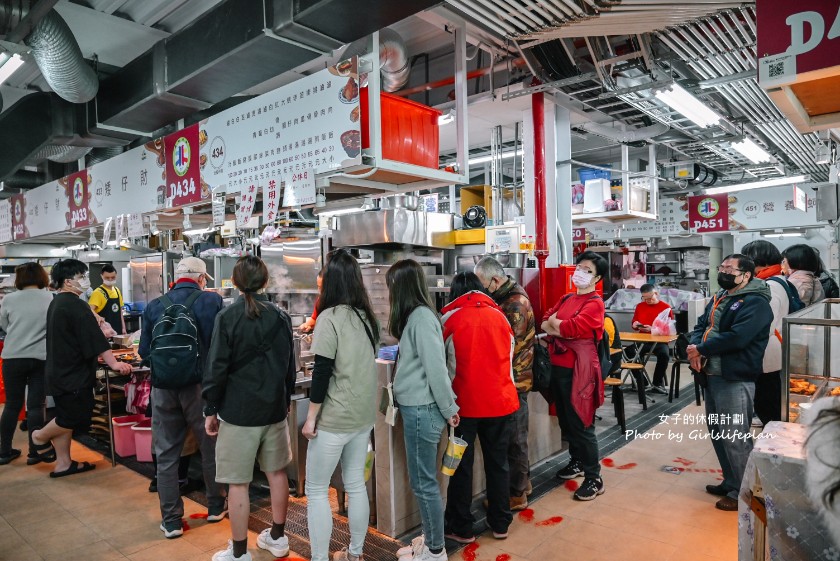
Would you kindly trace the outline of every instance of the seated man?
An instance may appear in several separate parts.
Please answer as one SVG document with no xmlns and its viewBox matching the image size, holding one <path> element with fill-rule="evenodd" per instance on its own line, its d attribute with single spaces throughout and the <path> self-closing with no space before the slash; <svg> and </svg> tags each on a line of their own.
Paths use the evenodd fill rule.
<svg viewBox="0 0 840 561">
<path fill-rule="evenodd" d="M 644 333 L 650 333 L 652 324 L 658 315 L 664 310 L 671 310 L 670 305 L 660 300 L 656 287 L 651 284 L 645 284 L 640 288 L 642 300 L 636 307 L 632 320 L 632 328 L 636 331 Z M 652 393 L 657 393 L 667 395 L 667 391 L 665 387 L 665 380 L 667 368 L 670 359 L 668 345 L 664 343 L 651 344 L 647 343 L 642 346 L 641 351 L 644 355 L 653 352 L 656 357 L 656 364 L 652 383 L 653 387 L 648 390 Z M 673 310 L 669 315 L 673 319 Z"/>
</svg>

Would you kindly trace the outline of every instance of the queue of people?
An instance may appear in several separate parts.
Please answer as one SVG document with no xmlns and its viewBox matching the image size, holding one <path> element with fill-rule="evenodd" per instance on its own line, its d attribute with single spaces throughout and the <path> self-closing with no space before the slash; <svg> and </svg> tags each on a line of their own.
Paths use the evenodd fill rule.
<svg viewBox="0 0 840 561">
<path fill-rule="evenodd" d="M 527 508 L 530 491 L 527 393 L 532 390 L 535 344 L 547 345 L 551 364 L 550 392 L 562 432 L 569 444 L 570 460 L 555 476 L 562 480 L 584 478 L 573 498 L 589 502 L 604 493 L 594 415 L 605 399 L 598 345 L 605 332 L 605 308 L 595 288 L 608 274 L 607 261 L 591 250 L 579 255 L 571 281 L 577 289 L 559 300 L 542 316 L 539 344 L 533 309 L 525 292 L 491 256 L 453 278 L 449 302 L 439 315 L 429 294 L 422 266 L 413 260 L 400 260 L 389 269 L 390 314 L 387 331 L 401 343 L 393 379 L 394 403 L 402 419 L 410 487 L 420 509 L 423 534 L 398 553 L 400 561 L 446 559 L 445 538 L 464 544 L 475 541 L 472 490 L 475 439 L 481 442 L 487 486 L 486 521 L 494 539 L 506 539 L 513 511 Z M 257 537 L 257 546 L 280 558 L 290 551 L 285 529 L 289 498 L 287 467 L 292 459 L 287 417 L 296 377 L 291 319 L 265 296 L 270 273 L 259 257 L 245 256 L 236 263 L 232 281 L 242 296 L 226 309 L 218 295 L 204 290 L 210 277 L 203 261 L 189 256 L 178 263 L 173 289 L 146 306 L 138 354 L 151 366 L 152 388 L 149 408 L 163 536 L 172 540 L 183 535 L 179 468 L 188 434 L 193 434 L 201 454 L 210 523 L 230 517 L 232 536 L 227 548 L 214 554 L 213 561 L 249 561 L 247 530 L 250 502 L 248 494 L 255 460 L 269 481 L 273 523 Z M 718 270 L 718 291 L 689 337 L 688 359 L 706 391 L 707 419 L 740 419 L 707 425 L 725 478 L 705 491 L 720 497 L 716 508 L 734 510 L 752 440 L 729 436 L 749 433 L 753 409 L 765 424 L 780 414 L 781 318 L 805 302 L 817 301 L 825 292 L 819 279 L 821 261 L 811 248 L 792 247 L 782 253 L 766 241 L 756 241 L 724 259 Z M 99 323 L 118 321 L 109 315 L 121 300 L 113 270 L 104 289 L 86 304 L 79 298 L 89 287 L 86 264 L 68 258 L 51 267 L 52 296 L 46 289 L 47 273 L 35 262 L 17 267 L 16 293 L 7 296 L 0 311 L 0 325 L 7 333 L 3 373 L 9 399 L 0 419 L 0 466 L 22 455 L 11 447 L 11 437 L 28 387 L 29 464 L 52 462 L 54 479 L 90 470 L 96 466 L 70 458 L 71 433 L 90 427 L 96 366 L 99 359 L 117 372 L 130 373 L 131 367 L 115 360 Z M 328 484 L 339 463 L 349 502 L 350 543 L 331 557 L 335 561 L 362 560 L 369 515 L 365 465 L 380 391 L 375 362 L 381 333 L 355 257 L 341 249 L 331 252 L 319 277 L 320 293 L 312 319 L 301 330 L 313 332 L 312 350 L 315 359 L 308 414 L 301 432 L 308 441 L 306 492 L 312 561 L 328 561 L 332 531 Z M 468 444 L 448 487 L 445 505 L 438 481 L 438 446 L 446 427 Z M 669 308 L 647 284 L 633 319 L 633 329 L 646 333 L 656 317 Z M 652 391 L 663 391 L 668 347 L 651 346 L 643 350 L 657 355 Z M 47 423 L 42 414 L 46 394 L 55 400 L 55 417 Z"/>
</svg>

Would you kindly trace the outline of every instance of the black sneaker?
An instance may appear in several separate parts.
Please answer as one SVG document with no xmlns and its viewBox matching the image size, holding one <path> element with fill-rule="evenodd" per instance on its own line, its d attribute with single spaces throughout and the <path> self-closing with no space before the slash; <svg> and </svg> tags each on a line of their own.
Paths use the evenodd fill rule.
<svg viewBox="0 0 840 561">
<path fill-rule="evenodd" d="M 0 455 L 0 465 L 4 465 L 8 464 L 21 455 L 21 450 L 17 449 L 12 449 L 6 454 Z"/>
<path fill-rule="evenodd" d="M 579 488 L 575 491 L 574 495 L 575 499 L 583 501 L 590 501 L 595 499 L 599 495 L 603 494 L 605 491 L 604 485 L 602 479 L 586 478 Z"/>
<path fill-rule="evenodd" d="M 729 490 L 721 484 L 719 485 L 705 485 L 706 492 L 712 495 L 717 496 L 728 496 Z"/>
<path fill-rule="evenodd" d="M 555 477 L 562 480 L 569 480 L 584 476 L 584 473 L 581 462 L 572 459 L 566 466 L 562 468 L 556 473 Z"/>
<path fill-rule="evenodd" d="M 155 493 L 158 491 L 157 482 L 157 477 L 153 477 L 149 485 L 148 491 L 151 493 Z"/>
</svg>

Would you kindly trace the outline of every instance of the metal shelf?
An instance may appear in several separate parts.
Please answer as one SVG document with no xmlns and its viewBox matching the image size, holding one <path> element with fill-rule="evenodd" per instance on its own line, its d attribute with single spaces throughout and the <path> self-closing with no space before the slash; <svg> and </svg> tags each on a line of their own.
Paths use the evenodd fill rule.
<svg viewBox="0 0 840 561">
<path fill-rule="evenodd" d="M 630 220 L 645 219 L 656 220 L 658 215 L 646 212 L 630 210 L 621 210 L 619 211 L 613 211 L 594 213 L 581 213 L 572 215 L 572 222 L 596 221 L 603 222 L 618 222 Z"/>
</svg>

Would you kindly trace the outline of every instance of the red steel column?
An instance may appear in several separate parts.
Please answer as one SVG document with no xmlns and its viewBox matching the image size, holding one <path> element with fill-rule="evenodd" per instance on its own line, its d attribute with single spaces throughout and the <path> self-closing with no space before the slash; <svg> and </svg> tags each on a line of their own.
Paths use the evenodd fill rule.
<svg viewBox="0 0 840 561">
<path fill-rule="evenodd" d="M 545 170 L 545 136 L 544 113 L 544 96 L 542 92 L 532 94 L 532 115 L 534 136 L 535 218 L 536 240 L 535 255 L 538 262 L 540 285 L 540 303 L 542 311 L 547 309 L 547 281 L 545 267 L 545 263 L 549 253 L 547 235 L 547 218 L 546 214 L 547 208 Z"/>
</svg>

